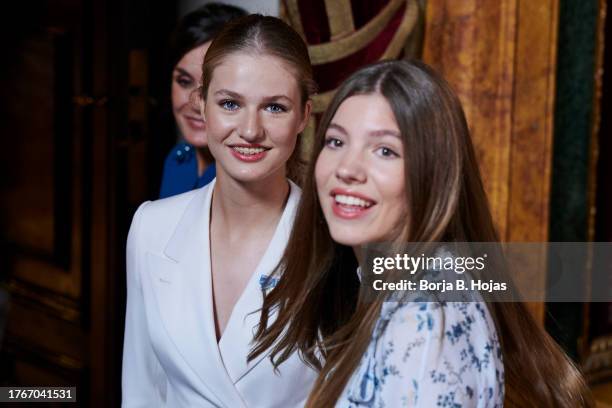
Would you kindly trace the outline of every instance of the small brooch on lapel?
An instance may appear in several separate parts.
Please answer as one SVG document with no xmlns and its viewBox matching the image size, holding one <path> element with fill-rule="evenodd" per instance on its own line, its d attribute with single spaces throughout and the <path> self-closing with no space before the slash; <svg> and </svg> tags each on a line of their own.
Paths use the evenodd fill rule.
<svg viewBox="0 0 612 408">
<path fill-rule="evenodd" d="M 279 280 L 280 279 L 267 275 L 261 275 L 259 281 L 260 286 L 263 291 L 269 290 L 274 288 L 277 284 Z"/>
</svg>

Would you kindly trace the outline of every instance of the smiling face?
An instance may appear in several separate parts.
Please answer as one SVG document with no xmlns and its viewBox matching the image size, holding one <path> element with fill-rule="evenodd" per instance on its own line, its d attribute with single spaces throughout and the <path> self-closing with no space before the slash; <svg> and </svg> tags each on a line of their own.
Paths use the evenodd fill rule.
<svg viewBox="0 0 612 408">
<path fill-rule="evenodd" d="M 195 91 L 199 85 L 202 74 L 202 62 L 205 54 L 211 43 L 207 42 L 184 55 L 174 68 L 173 73 L 171 95 L 174 118 L 181 133 L 187 142 L 197 147 L 205 147 L 207 144 L 206 131 L 206 127 L 201 117 L 198 106 L 193 99 L 196 95 Z"/>
<path fill-rule="evenodd" d="M 407 224 L 402 218 L 406 216 L 406 201 L 403 144 L 398 126 L 387 100 L 379 94 L 350 96 L 340 104 L 325 133 L 325 144 L 318 157 L 315 169 L 315 176 L 319 200 L 332 237 L 336 242 L 353 247 L 371 243 L 394 239 L 398 227 Z"/>
<path fill-rule="evenodd" d="M 209 149 L 216 161 L 218 178 L 227 175 L 236 180 L 244 182 L 263 180 L 273 176 L 285 177 L 286 163 L 295 148 L 298 134 L 305 128 L 310 112 L 310 100 L 304 106 L 301 102 L 300 90 L 295 76 L 285 63 L 277 57 L 266 55 L 252 55 L 244 53 L 235 53 L 224 57 L 223 61 L 214 70 L 208 89 L 203 109 L 207 127 Z"/>
</svg>

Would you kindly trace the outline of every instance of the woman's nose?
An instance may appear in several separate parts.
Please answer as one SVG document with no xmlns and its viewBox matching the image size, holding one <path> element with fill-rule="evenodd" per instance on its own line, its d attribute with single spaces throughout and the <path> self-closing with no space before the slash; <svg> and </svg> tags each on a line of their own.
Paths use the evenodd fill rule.
<svg viewBox="0 0 612 408">
<path fill-rule="evenodd" d="M 239 132 L 239 136 L 246 141 L 250 142 L 254 142 L 260 140 L 263 136 L 263 128 L 261 123 L 261 119 L 257 111 L 252 111 L 246 110 L 244 114 L 238 130 Z"/>
<path fill-rule="evenodd" d="M 198 114 L 199 116 L 200 112 L 200 96 L 198 92 L 198 91 L 197 87 L 196 89 L 192 90 L 189 95 L 189 106 L 192 112 Z"/>
<path fill-rule="evenodd" d="M 363 183 L 368 179 L 363 164 L 363 160 L 358 152 L 347 151 L 340 160 L 336 168 L 336 177 L 343 182 L 347 184 L 358 184 Z"/>
</svg>

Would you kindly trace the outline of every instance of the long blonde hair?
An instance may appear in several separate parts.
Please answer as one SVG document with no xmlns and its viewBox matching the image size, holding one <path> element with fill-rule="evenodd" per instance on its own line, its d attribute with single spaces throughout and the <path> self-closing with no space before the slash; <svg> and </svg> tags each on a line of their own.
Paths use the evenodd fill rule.
<svg viewBox="0 0 612 408">
<path fill-rule="evenodd" d="M 447 83 L 429 67 L 418 61 L 387 61 L 368 66 L 355 73 L 340 87 L 321 120 L 292 234 L 277 271 L 283 270 L 279 283 L 266 297 L 262 309 L 261 322 L 250 358 L 270 349 L 272 362 L 277 366 L 296 350 L 305 361 L 321 371 L 306 405 L 310 407 L 329 407 L 334 405 L 357 366 L 370 341 L 373 327 L 378 318 L 384 297 L 366 302 L 361 295 L 355 271 L 356 263 L 352 250 L 332 241 L 319 204 L 314 177 L 315 161 L 324 144 L 326 130 L 339 105 L 351 95 L 377 93 L 386 98 L 394 114 L 403 139 L 406 181 L 406 198 L 410 212 L 405 230 L 408 242 L 464 241 L 469 242 L 498 242 L 463 111 L 458 99 Z M 593 407 L 589 391 L 575 366 L 551 338 L 533 319 L 523 303 L 499 303 L 487 303 L 501 342 L 505 372 L 505 405 L 520 407 Z M 273 310 L 279 310 L 276 320 L 269 324 L 268 317 Z"/>
</svg>

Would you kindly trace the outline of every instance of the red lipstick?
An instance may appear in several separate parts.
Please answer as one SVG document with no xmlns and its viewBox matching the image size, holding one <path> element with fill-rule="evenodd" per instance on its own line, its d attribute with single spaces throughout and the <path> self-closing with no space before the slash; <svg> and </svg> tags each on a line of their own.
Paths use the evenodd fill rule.
<svg viewBox="0 0 612 408">
<path fill-rule="evenodd" d="M 184 116 L 185 119 L 189 126 L 194 130 L 201 130 L 205 129 L 205 122 L 199 118 L 197 118 L 190 116 Z"/>
<path fill-rule="evenodd" d="M 233 144 L 228 146 L 232 155 L 241 161 L 249 163 L 256 162 L 262 160 L 266 155 L 270 148 L 259 144 Z"/>
</svg>

